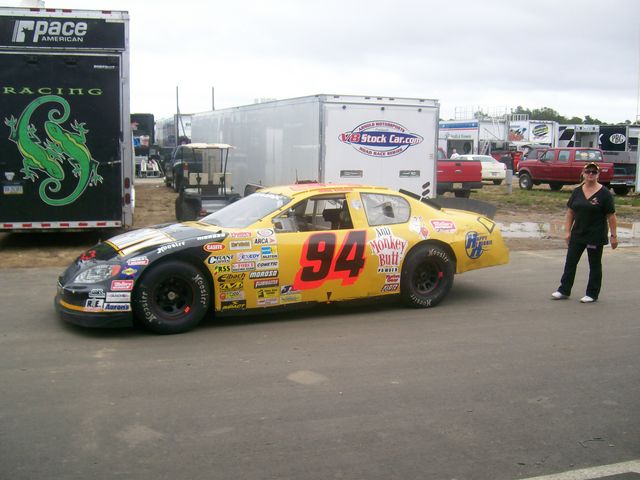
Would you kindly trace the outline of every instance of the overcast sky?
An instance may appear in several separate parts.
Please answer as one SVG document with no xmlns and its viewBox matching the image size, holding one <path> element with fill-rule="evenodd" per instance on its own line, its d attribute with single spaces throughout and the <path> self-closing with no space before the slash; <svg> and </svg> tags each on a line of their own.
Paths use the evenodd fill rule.
<svg viewBox="0 0 640 480">
<path fill-rule="evenodd" d="M 345 0 L 45 0 L 45 7 L 126 10 L 130 13 L 131 81 L 131 111 L 163 118 L 176 112 L 176 86 L 179 86 L 180 112 L 189 113 L 211 110 L 211 88 L 215 87 L 215 107 L 222 108 L 248 104 L 259 98 L 284 99 L 321 93 L 402 97 L 434 98 L 441 102 L 441 118 L 453 118 L 456 109 L 477 106 L 500 111 L 521 105 L 528 108 L 552 107 L 566 117 L 590 115 L 610 123 L 635 119 L 638 112 L 640 69 L 640 0 L 537 0 L 533 1 L 495 0 L 369 0 L 365 1 Z M 20 1 L 0 0 L 0 5 L 17 5 Z"/>
</svg>

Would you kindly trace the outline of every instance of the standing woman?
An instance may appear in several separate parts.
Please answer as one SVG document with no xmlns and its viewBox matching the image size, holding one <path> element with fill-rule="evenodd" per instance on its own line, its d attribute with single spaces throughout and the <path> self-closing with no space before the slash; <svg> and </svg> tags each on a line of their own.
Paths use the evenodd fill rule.
<svg viewBox="0 0 640 480">
<path fill-rule="evenodd" d="M 598 182 L 598 177 L 600 169 L 596 163 L 590 162 L 583 167 L 583 183 L 575 189 L 567 203 L 567 210 L 565 218 L 565 237 L 568 247 L 563 274 L 559 288 L 552 295 L 552 299 L 565 299 L 570 296 L 578 263 L 585 249 L 587 250 L 589 265 L 589 277 L 585 296 L 580 299 L 581 303 L 591 303 L 597 300 L 600 292 L 602 279 L 602 255 L 604 245 L 608 244 L 608 229 L 611 233 L 611 248 L 615 249 L 618 245 L 617 234 L 617 222 L 613 197 L 607 188 Z"/>
</svg>

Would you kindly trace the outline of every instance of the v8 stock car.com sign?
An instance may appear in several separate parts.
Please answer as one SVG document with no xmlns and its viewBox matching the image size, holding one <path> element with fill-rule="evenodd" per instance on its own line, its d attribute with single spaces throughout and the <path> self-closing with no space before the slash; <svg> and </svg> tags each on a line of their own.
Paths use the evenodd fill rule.
<svg viewBox="0 0 640 480">
<path fill-rule="evenodd" d="M 339 140 L 344 143 L 352 145 L 358 151 L 369 156 L 380 157 L 390 157 L 398 155 L 402 153 L 410 147 L 422 143 L 423 137 L 417 134 L 411 133 L 403 126 L 395 122 L 384 120 L 367 121 L 359 125 L 350 131 L 339 134 Z"/>
</svg>

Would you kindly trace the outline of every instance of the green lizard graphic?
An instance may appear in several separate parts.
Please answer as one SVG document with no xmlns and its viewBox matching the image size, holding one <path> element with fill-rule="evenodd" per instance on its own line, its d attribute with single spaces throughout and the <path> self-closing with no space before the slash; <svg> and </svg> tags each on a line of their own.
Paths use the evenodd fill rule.
<svg viewBox="0 0 640 480">
<path fill-rule="evenodd" d="M 23 158 L 23 167 L 20 171 L 24 174 L 24 178 L 35 182 L 38 177 L 37 169 L 48 176 L 39 185 L 39 196 L 47 205 L 60 206 L 72 203 L 80 197 L 89 185 L 95 185 L 103 179 L 97 172 L 98 162 L 94 159 L 85 144 L 87 129 L 76 121 L 71 124 L 72 131 L 65 130 L 61 125 L 69 118 L 70 110 L 69 104 L 64 98 L 54 95 L 45 95 L 31 102 L 24 110 L 19 118 L 5 118 L 5 124 L 11 128 L 10 138 L 16 145 Z M 47 138 L 43 145 L 36 133 L 36 128 L 31 122 L 31 117 L 38 107 L 47 103 L 55 103 L 62 107 L 62 112 L 53 107 L 48 113 L 48 120 L 43 123 Z M 56 199 L 49 196 L 47 192 L 55 193 L 60 191 L 65 175 L 63 165 L 65 160 L 73 166 L 72 174 L 79 179 L 74 190 L 65 197 Z"/>
</svg>

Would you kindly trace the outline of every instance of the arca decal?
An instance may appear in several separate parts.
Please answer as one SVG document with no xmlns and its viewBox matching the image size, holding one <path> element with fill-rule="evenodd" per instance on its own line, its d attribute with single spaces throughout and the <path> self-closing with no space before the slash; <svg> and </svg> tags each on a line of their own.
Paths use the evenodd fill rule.
<svg viewBox="0 0 640 480">
<path fill-rule="evenodd" d="M 363 123 L 357 126 L 351 131 L 345 132 L 339 135 L 339 140 L 344 143 L 352 146 L 358 151 L 366 155 L 376 157 L 389 157 L 399 155 L 412 146 L 417 145 L 423 142 L 423 137 L 417 134 L 411 133 L 402 125 L 392 121 L 386 120 L 376 120 Z"/>
<path fill-rule="evenodd" d="M 349 231 L 341 246 L 336 250 L 336 234 L 332 232 L 317 233 L 309 236 L 303 247 L 300 262 L 301 268 L 297 273 L 293 288 L 295 290 L 305 290 L 319 287 L 328 280 L 341 279 L 343 286 L 352 284 L 357 280 L 365 265 L 366 231 Z"/>
</svg>

